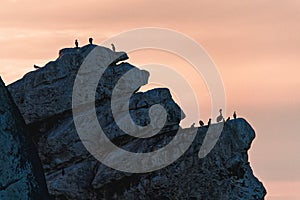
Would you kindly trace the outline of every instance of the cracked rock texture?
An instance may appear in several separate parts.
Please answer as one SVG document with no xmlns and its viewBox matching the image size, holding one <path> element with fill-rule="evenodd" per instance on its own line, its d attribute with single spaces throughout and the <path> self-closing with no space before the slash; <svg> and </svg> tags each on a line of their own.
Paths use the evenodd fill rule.
<svg viewBox="0 0 300 200">
<path fill-rule="evenodd" d="M 28 134 L 25 123 L 18 109 L 0 77 L 0 153 L 0 200 L 25 199 L 49 199 L 49 197 L 41 163 L 36 150 Z"/>
<path fill-rule="evenodd" d="M 254 176 L 249 162 L 247 153 L 255 136 L 255 132 L 244 119 L 238 119 L 227 122 L 215 147 L 205 158 L 199 160 L 198 153 L 208 128 L 204 127 L 196 129 L 197 133 L 196 137 L 189 149 L 176 161 L 167 167 L 150 173 L 134 174 L 117 171 L 106 166 L 95 159 L 85 148 L 76 132 L 72 112 L 72 92 L 74 81 L 79 67 L 87 56 L 96 46 L 91 44 L 80 48 L 70 48 L 61 50 L 57 60 L 49 62 L 45 67 L 29 73 L 20 80 L 10 85 L 9 89 L 27 124 L 38 149 L 45 173 L 49 193 L 53 199 L 186 199 L 263 199 L 266 191 L 261 182 Z M 147 84 L 149 73 L 124 62 L 117 63 L 128 58 L 125 52 L 113 52 L 105 48 L 108 55 L 116 59 L 107 67 L 99 81 L 95 96 L 95 104 L 84 104 L 75 107 L 83 113 L 89 113 L 95 105 L 98 121 L 109 139 L 115 144 L 129 151 L 136 152 L 147 152 L 159 149 L 171 141 L 179 128 L 179 123 L 185 116 L 182 110 L 173 100 L 169 90 L 165 88 L 159 88 L 144 92 L 138 92 L 137 81 L 139 86 Z M 131 117 L 132 121 L 141 127 L 148 125 L 151 121 L 151 107 L 158 104 L 166 109 L 166 122 L 158 134 L 149 138 L 136 138 L 127 134 L 116 125 Z M 114 105 L 120 116 L 113 117 L 111 102 L 114 88 L 120 93 Z M 133 78 L 123 78 L 120 85 L 118 81 L 133 69 Z M 183 129 L 184 134 L 190 134 L 195 128 Z M 79 76 L 88 76 L 98 71 L 91 71 Z M 133 132 L 139 132 L 140 127 L 129 129 Z M 130 95 L 128 105 L 122 102 Z M 221 124 L 214 124 L 211 126 L 218 126 Z M 129 112 L 125 111 L 129 108 Z"/>
</svg>

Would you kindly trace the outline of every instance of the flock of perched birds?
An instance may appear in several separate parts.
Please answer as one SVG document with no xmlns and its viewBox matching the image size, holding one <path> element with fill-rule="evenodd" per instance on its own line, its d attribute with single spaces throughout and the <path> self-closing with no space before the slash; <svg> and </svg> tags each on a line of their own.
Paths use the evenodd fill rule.
<svg viewBox="0 0 300 200">
<path fill-rule="evenodd" d="M 77 39 L 75 41 L 75 48 L 79 48 L 79 43 Z M 114 51 L 115 53 L 116 49 L 116 48 L 114 44 L 111 44 L 112 51 Z M 93 38 L 89 38 L 89 44 L 92 45 L 93 45 Z M 33 68 L 34 67 L 36 69 L 40 69 L 41 67 L 37 65 L 34 64 Z"/>
<path fill-rule="evenodd" d="M 222 112 L 222 109 L 220 109 L 219 112 L 220 112 L 219 116 L 217 116 L 216 120 L 218 123 L 222 121 L 223 122 L 227 122 L 231 119 L 230 118 L 229 116 L 225 121 L 225 117 L 224 119 Z M 79 48 L 79 44 L 77 38 L 75 41 L 75 48 Z M 203 121 L 201 119 L 199 122 L 200 127 L 203 127 L 205 125 Z M 89 44 L 93 45 L 93 38 L 89 38 Z M 111 44 L 112 48 L 112 49 L 115 53 L 116 49 L 115 47 L 114 44 Z M 234 111 L 233 116 L 233 117 L 235 120 L 237 116 L 236 111 Z M 210 117 L 207 123 L 208 126 L 210 126 L 211 122 L 211 118 Z M 37 69 L 42 68 L 36 65 L 34 65 L 34 69 L 35 68 Z M 191 128 L 194 128 L 195 127 L 195 123 L 194 122 L 191 126 Z"/>
<path fill-rule="evenodd" d="M 229 116 L 225 121 L 225 117 L 224 119 L 222 112 L 222 109 L 220 109 L 219 112 L 220 112 L 219 116 L 217 116 L 216 120 L 218 123 L 221 122 L 227 122 L 231 119 L 230 118 Z M 200 127 L 203 127 L 205 125 L 203 121 L 201 119 L 199 122 Z M 211 122 L 212 119 L 210 117 L 207 123 L 208 126 L 210 126 Z M 237 117 L 236 111 L 234 111 L 233 116 L 234 119 L 238 118 Z M 194 122 L 191 126 L 191 128 L 194 128 L 195 127 L 195 123 Z"/>
<path fill-rule="evenodd" d="M 78 48 L 79 48 L 79 43 L 77 39 L 75 41 L 75 47 Z M 92 45 L 93 43 L 93 38 L 89 38 L 89 44 Z"/>
<path fill-rule="evenodd" d="M 75 41 L 75 48 L 79 48 L 79 43 L 77 39 Z M 93 43 L 93 38 L 89 38 L 89 44 L 92 45 Z M 115 53 L 116 49 L 114 44 L 111 44 L 112 49 Z"/>
</svg>

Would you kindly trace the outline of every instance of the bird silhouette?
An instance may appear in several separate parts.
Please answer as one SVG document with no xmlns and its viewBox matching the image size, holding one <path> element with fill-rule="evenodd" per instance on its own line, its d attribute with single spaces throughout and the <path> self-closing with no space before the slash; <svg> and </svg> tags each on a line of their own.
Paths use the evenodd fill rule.
<svg viewBox="0 0 300 200">
<path fill-rule="evenodd" d="M 229 116 L 226 120 L 226 122 L 230 121 L 230 117 Z"/>
<path fill-rule="evenodd" d="M 79 44 L 77 38 L 75 41 L 75 47 L 78 48 Z"/>
<path fill-rule="evenodd" d="M 34 68 L 37 69 L 42 68 L 36 65 L 34 65 Z"/>
<path fill-rule="evenodd" d="M 199 124 L 201 127 L 204 126 L 204 122 L 201 120 L 200 119 Z"/>
<path fill-rule="evenodd" d="M 195 124 L 194 122 L 191 126 L 191 128 L 195 128 Z"/>
<path fill-rule="evenodd" d="M 89 38 L 89 42 L 91 46 L 93 43 L 93 38 Z"/>
<path fill-rule="evenodd" d="M 112 48 L 112 49 L 115 53 L 116 49 L 115 47 L 114 44 L 111 44 Z"/>
<path fill-rule="evenodd" d="M 234 119 L 238 118 L 237 117 L 236 111 L 234 111 L 233 116 Z"/>
<path fill-rule="evenodd" d="M 211 124 L 211 118 L 209 118 L 208 124 L 208 128 Z"/>
<path fill-rule="evenodd" d="M 220 114 L 216 119 L 217 122 L 221 122 L 223 120 L 224 122 L 224 119 L 222 113 L 222 109 L 219 110 Z"/>
</svg>

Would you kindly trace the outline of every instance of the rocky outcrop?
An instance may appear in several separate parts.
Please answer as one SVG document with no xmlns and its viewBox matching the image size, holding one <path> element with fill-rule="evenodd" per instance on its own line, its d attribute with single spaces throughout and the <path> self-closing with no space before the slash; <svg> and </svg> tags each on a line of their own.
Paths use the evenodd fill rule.
<svg viewBox="0 0 300 200">
<path fill-rule="evenodd" d="M 51 117 L 69 110 L 72 108 L 72 95 L 74 80 L 77 74 L 78 69 L 86 56 L 95 48 L 95 45 L 88 45 L 82 48 L 64 49 L 60 51 L 60 57 L 55 61 L 49 62 L 46 66 L 35 71 L 30 72 L 27 74 L 20 80 L 10 85 L 9 89 L 15 100 L 27 124 L 30 124 Z M 102 80 L 105 84 L 98 87 L 107 89 L 100 90 L 103 93 L 98 93 L 97 100 L 103 99 L 107 96 L 112 95 L 106 93 L 112 86 L 110 75 L 118 76 L 133 68 L 134 67 L 128 64 L 123 64 L 123 67 L 113 68 L 107 72 L 106 80 Z M 116 55 L 116 62 L 127 58 L 126 54 L 121 52 L 119 55 Z M 97 73 L 97 71 L 92 71 L 89 73 Z"/>
<path fill-rule="evenodd" d="M 95 47 L 93 44 L 80 48 L 61 49 L 58 60 L 48 63 L 45 67 L 29 73 L 20 80 L 9 86 L 11 93 L 31 131 L 33 137 L 38 147 L 38 151 L 44 168 L 49 191 L 52 197 L 59 199 L 263 199 L 266 192 L 262 184 L 254 176 L 248 161 L 247 151 L 256 134 L 248 123 L 242 119 L 233 120 L 226 123 L 219 140 L 211 152 L 204 159 L 199 159 L 198 153 L 207 131 L 207 127 L 181 130 L 187 135 L 197 130 L 197 135 L 190 148 L 174 163 L 162 169 L 152 172 L 140 174 L 134 174 L 122 172 L 109 168 L 98 161 L 86 150 L 77 134 L 72 113 L 72 91 L 76 75 L 80 66 L 88 55 Z M 173 100 L 169 90 L 165 88 L 155 89 L 145 92 L 138 92 L 136 81 L 140 85 L 147 84 L 149 73 L 139 69 L 127 63 L 117 63 L 127 58 L 126 52 L 114 52 L 101 46 L 106 54 L 114 59 L 105 70 L 96 90 L 95 101 L 92 107 L 88 104 L 77 105 L 81 113 L 89 113 L 95 104 L 98 121 L 109 139 L 117 146 L 132 152 L 147 152 L 156 150 L 169 143 L 180 128 L 179 123 L 184 117 L 182 110 Z M 151 107 L 158 104 L 166 109 L 166 121 L 158 134 L 149 138 L 137 138 L 127 134 L 119 128 L 119 124 L 131 117 L 134 123 L 141 127 L 149 125 L 151 117 Z M 112 97 L 116 89 L 119 93 L 118 99 L 111 105 Z M 89 76 L 99 71 L 92 70 L 80 76 Z M 112 106 L 118 111 L 119 116 L 114 116 Z M 133 76 L 125 77 L 131 71 L 135 71 Z M 129 96 L 128 105 L 122 102 Z M 129 130 L 138 132 L 142 129 L 138 128 Z M 128 107 L 130 115 L 125 115 Z"/>
<path fill-rule="evenodd" d="M 0 199 L 6 200 L 17 199 L 49 199 L 46 183 L 41 164 L 36 150 L 28 134 L 24 121 L 18 109 L 10 95 L 1 78 L 0 79 L 0 153 Z"/>
</svg>

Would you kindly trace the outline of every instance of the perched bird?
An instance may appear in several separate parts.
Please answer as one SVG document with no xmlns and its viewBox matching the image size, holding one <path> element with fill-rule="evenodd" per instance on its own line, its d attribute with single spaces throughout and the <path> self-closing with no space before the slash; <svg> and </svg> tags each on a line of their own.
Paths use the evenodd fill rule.
<svg viewBox="0 0 300 200">
<path fill-rule="evenodd" d="M 61 173 L 63 177 L 65 174 L 64 168 L 63 167 Z"/>
<path fill-rule="evenodd" d="M 112 45 L 112 49 L 115 53 L 116 50 L 114 44 L 112 42 L 111 47 Z"/>
<path fill-rule="evenodd" d="M 37 69 L 42 68 L 36 65 L 34 65 L 34 68 Z"/>
<path fill-rule="evenodd" d="M 194 122 L 191 126 L 191 128 L 195 128 L 195 124 Z"/>
<path fill-rule="evenodd" d="M 221 122 L 223 120 L 224 122 L 224 119 L 222 113 L 222 109 L 219 110 L 220 114 L 216 119 L 217 122 Z"/>
<path fill-rule="evenodd" d="M 75 47 L 78 48 L 79 44 L 77 38 L 75 41 Z"/>
<path fill-rule="evenodd" d="M 201 127 L 204 126 L 204 122 L 201 120 L 200 119 L 199 124 Z"/>
<path fill-rule="evenodd" d="M 237 118 L 236 111 L 234 111 L 233 116 L 234 120 L 235 119 Z"/>
<path fill-rule="evenodd" d="M 91 46 L 93 43 L 93 38 L 89 38 L 89 42 Z"/>
<path fill-rule="evenodd" d="M 226 120 L 227 123 L 230 119 L 230 118 L 229 116 Z"/>
<path fill-rule="evenodd" d="M 211 118 L 209 118 L 208 125 L 209 127 L 211 124 Z"/>
</svg>

